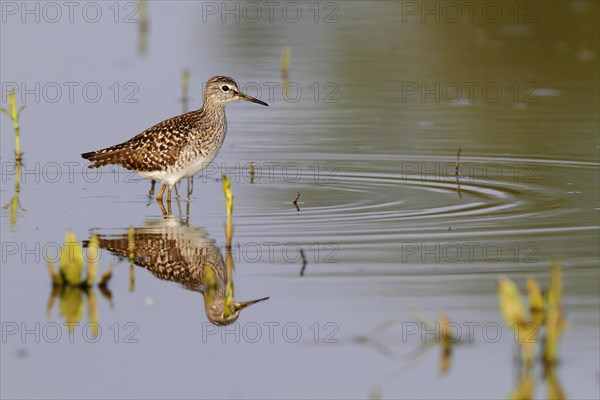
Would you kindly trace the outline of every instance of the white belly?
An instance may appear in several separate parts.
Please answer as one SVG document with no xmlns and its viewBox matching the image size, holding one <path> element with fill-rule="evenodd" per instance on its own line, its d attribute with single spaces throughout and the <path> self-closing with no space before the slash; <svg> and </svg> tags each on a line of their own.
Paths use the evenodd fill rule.
<svg viewBox="0 0 600 400">
<path fill-rule="evenodd" d="M 203 170 L 210 165 L 214 158 L 214 157 L 204 157 L 196 159 L 190 163 L 178 169 L 171 169 L 160 171 L 140 171 L 139 173 L 142 177 L 155 180 L 163 183 L 172 186 L 185 177 L 190 177 Z"/>
</svg>

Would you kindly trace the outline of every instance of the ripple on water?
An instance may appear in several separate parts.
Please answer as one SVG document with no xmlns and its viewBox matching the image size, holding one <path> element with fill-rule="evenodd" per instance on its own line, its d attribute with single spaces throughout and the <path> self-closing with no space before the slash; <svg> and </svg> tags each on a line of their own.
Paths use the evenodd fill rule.
<svg viewBox="0 0 600 400">
<path fill-rule="evenodd" d="M 269 196 L 272 201 L 257 200 L 238 208 L 237 225 L 247 227 L 253 238 L 284 239 L 299 242 L 325 241 L 336 244 L 348 251 L 360 251 L 359 259 L 380 259 L 383 255 L 370 253 L 384 249 L 398 249 L 399 244 L 413 241 L 444 243 L 469 240 L 494 241 L 516 241 L 534 238 L 539 251 L 547 238 L 547 247 L 567 237 L 592 236 L 599 230 L 589 215 L 597 205 L 592 198 L 586 200 L 569 194 L 560 184 L 564 179 L 565 185 L 576 177 L 578 189 L 585 191 L 594 189 L 589 177 L 598 175 L 599 164 L 551 160 L 511 159 L 471 159 L 462 161 L 458 185 L 455 174 L 455 160 L 425 158 L 417 163 L 403 163 L 389 159 L 359 162 L 338 160 L 339 171 L 331 181 L 317 183 L 308 178 L 295 182 L 281 182 L 269 186 L 269 191 L 259 185 L 252 186 L 253 196 Z M 300 194 L 300 212 L 296 212 L 290 201 L 298 190 Z M 496 172 L 492 175 L 488 167 L 493 164 Z M 557 176 L 556 165 L 560 165 L 561 176 Z M 268 204 L 272 208 L 261 208 L 260 204 Z M 423 170 L 415 170 L 414 165 L 420 166 Z"/>
</svg>

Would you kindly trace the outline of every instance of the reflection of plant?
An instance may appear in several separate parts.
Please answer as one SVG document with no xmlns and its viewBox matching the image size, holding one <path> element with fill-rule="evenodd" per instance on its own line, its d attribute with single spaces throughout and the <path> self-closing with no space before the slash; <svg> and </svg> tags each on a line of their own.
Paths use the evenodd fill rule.
<svg viewBox="0 0 600 400">
<path fill-rule="evenodd" d="M 553 398 L 565 398 L 554 372 L 554 367 L 558 360 L 557 348 L 559 340 L 567 325 L 560 301 L 562 284 L 561 269 L 560 264 L 556 261 L 552 264 L 550 283 L 546 297 L 543 296 L 537 281 L 533 278 L 528 278 L 527 287 L 529 298 L 529 318 L 527 315 L 520 291 L 514 282 L 507 277 L 503 277 L 498 280 L 498 295 L 500 310 L 507 324 L 515 333 L 515 339 L 520 346 L 524 368 L 523 373 L 511 397 L 516 399 L 532 397 L 534 385 L 533 383 L 532 364 L 535 346 L 538 341 L 540 329 L 544 331 L 544 337 L 541 358 L 544 364 L 549 396 Z"/>
<path fill-rule="evenodd" d="M 222 177 L 222 181 L 223 189 L 226 200 L 226 204 L 227 222 L 225 227 L 226 239 L 226 247 L 231 250 L 231 244 L 233 233 L 232 217 L 233 207 L 233 195 L 231 189 L 231 184 L 230 179 L 223 174 Z"/>
<path fill-rule="evenodd" d="M 207 316 L 213 324 L 222 325 L 227 325 L 236 321 L 242 309 L 257 303 L 268 299 L 268 297 L 245 302 L 238 302 L 234 301 L 234 288 L 233 277 L 234 263 L 231 251 L 231 243 L 233 231 L 232 223 L 233 197 L 231 190 L 231 182 L 224 174 L 222 177 L 224 194 L 226 199 L 227 221 L 225 228 L 227 238 L 226 253 L 226 260 L 225 265 L 205 262 L 202 269 L 203 294 L 205 303 L 205 308 Z"/>
<path fill-rule="evenodd" d="M 138 53 L 141 55 L 145 55 L 147 51 L 148 33 L 148 19 L 147 4 L 146 0 L 138 0 L 137 6 L 138 16 Z"/>
<path fill-rule="evenodd" d="M 189 99 L 189 90 L 190 78 L 189 69 L 185 67 L 182 73 L 182 111 L 183 113 L 187 113 L 189 111 L 188 107 Z M 188 183 L 189 185 L 189 181 L 188 179 Z M 188 187 L 188 191 L 189 193 L 189 189 Z"/>
<path fill-rule="evenodd" d="M 3 108 L 0 110 L 4 113 L 12 120 L 14 129 L 16 146 L 15 151 L 16 162 L 20 162 L 22 158 L 22 154 L 20 150 L 20 129 L 18 121 L 20 116 L 21 111 L 25 108 L 25 105 L 21 106 L 17 111 L 15 91 L 13 89 L 8 95 L 9 110 Z"/>
<path fill-rule="evenodd" d="M 283 87 L 285 88 L 285 95 L 288 96 L 288 90 L 290 85 L 288 85 L 289 81 L 290 60 L 291 60 L 291 46 L 284 46 L 281 51 L 281 70 Z"/>
<path fill-rule="evenodd" d="M 3 208 L 9 210 L 10 214 L 10 225 L 12 230 L 16 230 L 17 217 L 19 210 L 23 210 L 20 203 L 19 197 L 20 193 L 21 171 L 21 162 L 19 161 L 15 163 L 15 185 L 14 194 L 12 198 Z"/>
<path fill-rule="evenodd" d="M 225 227 L 226 239 L 226 294 L 224 311 L 223 316 L 228 319 L 234 309 L 233 298 L 234 294 L 233 277 L 233 271 L 234 265 L 231 253 L 231 247 L 233 232 L 232 216 L 233 210 L 233 195 L 231 189 L 231 184 L 230 179 L 223 174 L 222 177 L 224 194 L 226 201 L 226 208 L 227 222 Z"/>
<path fill-rule="evenodd" d="M 65 318 L 70 333 L 83 315 L 84 303 L 83 294 L 88 297 L 88 318 L 91 325 L 91 331 L 94 338 L 98 332 L 98 317 L 96 296 L 93 287 L 97 275 L 98 247 L 98 240 L 96 236 L 92 237 L 88 245 L 87 258 L 87 275 L 85 279 L 82 278 L 84 265 L 83 249 L 72 232 L 68 231 L 66 235 L 64 245 L 60 251 L 58 273 L 54 264 L 50 259 L 46 258 L 48 268 L 53 284 L 53 289 L 51 293 L 47 309 L 48 315 L 52 309 L 57 297 L 59 298 L 59 314 Z M 99 279 L 98 286 L 103 296 L 110 302 L 111 295 L 107 285 L 112 273 L 110 268 Z"/>
<path fill-rule="evenodd" d="M 415 318 L 419 320 L 419 325 L 423 331 L 428 333 L 424 338 L 419 347 L 408 353 L 400 354 L 394 351 L 383 343 L 378 336 L 395 324 L 392 320 L 385 321 L 378 326 L 370 333 L 365 335 L 361 335 L 354 338 L 357 343 L 368 345 L 373 347 L 386 357 L 410 362 L 384 379 L 385 380 L 399 373 L 413 370 L 416 362 L 424 356 L 430 349 L 439 347 L 441 351 L 439 362 L 439 371 L 440 375 L 445 375 L 450 370 L 454 348 L 458 345 L 467 344 L 468 342 L 461 339 L 456 332 L 456 323 L 452 322 L 445 313 L 440 312 L 437 322 L 433 323 L 426 320 L 419 309 L 415 307 L 418 312 Z M 406 331 L 403 325 L 403 341 L 404 343 Z"/>
<path fill-rule="evenodd" d="M 21 111 L 26 107 L 23 105 L 17 110 L 16 97 L 14 90 L 8 94 L 9 109 L 1 108 L 1 111 L 11 119 L 13 124 L 15 137 L 15 188 L 13 198 L 2 208 L 10 210 L 10 223 L 13 230 L 16 228 L 16 223 L 18 210 L 21 209 L 19 199 L 21 175 L 21 166 L 22 154 L 20 148 L 20 134 L 19 119 Z"/>
</svg>

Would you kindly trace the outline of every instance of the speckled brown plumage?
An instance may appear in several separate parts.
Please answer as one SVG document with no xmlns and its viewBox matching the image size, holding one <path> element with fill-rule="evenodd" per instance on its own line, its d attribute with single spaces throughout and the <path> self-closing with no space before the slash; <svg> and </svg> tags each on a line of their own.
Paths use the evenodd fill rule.
<svg viewBox="0 0 600 400">
<path fill-rule="evenodd" d="M 192 227 L 179 222 L 174 222 L 170 225 L 161 221 L 150 221 L 143 226 L 134 229 L 134 263 L 146 269 L 159 279 L 179 283 L 187 289 L 198 292 L 203 292 L 202 270 L 207 265 L 213 266 L 218 280 L 224 281 L 226 272 L 224 260 L 214 240 L 210 239 L 204 230 Z M 98 235 L 100 249 L 105 249 L 118 256 L 125 258 L 129 258 L 129 243 L 127 233 L 115 235 Z"/>
<path fill-rule="evenodd" d="M 134 171 L 148 171 L 165 170 L 170 166 L 176 165 L 183 148 L 194 141 L 198 141 L 199 149 L 211 147 L 212 143 L 207 137 L 206 130 L 202 123 L 204 111 L 200 109 L 165 120 L 144 131 L 126 142 L 96 151 L 82 154 L 82 157 L 93 162 L 89 167 L 94 168 L 112 164 L 117 164 Z M 224 136 L 224 130 L 213 130 L 213 137 Z"/>
<path fill-rule="evenodd" d="M 215 76 L 206 83 L 204 93 L 204 102 L 202 108 L 163 121 L 144 131 L 127 141 L 107 148 L 82 154 L 83 158 L 92 162 L 88 168 L 96 168 L 111 164 L 115 164 L 137 172 L 144 177 L 163 182 L 163 188 L 158 197 L 160 201 L 165 187 L 169 187 L 169 200 L 172 187 L 181 179 L 198 173 L 214 160 L 222 145 L 227 131 L 227 126 L 224 108 L 226 104 L 237 99 L 247 100 L 264 105 L 268 104 L 240 92 L 233 78 L 221 76 Z"/>
<path fill-rule="evenodd" d="M 243 303 L 233 302 L 233 308 L 229 316 L 225 317 L 224 312 L 227 294 L 227 268 L 219 248 L 203 229 L 190 226 L 186 223 L 169 218 L 148 221 L 142 226 L 134 229 L 133 244 L 134 264 L 144 268 L 151 272 L 157 278 L 178 283 L 189 290 L 202 293 L 205 301 L 205 310 L 208 320 L 217 325 L 225 325 L 234 322 L 243 308 L 257 301 Z M 114 235 L 108 235 L 97 233 L 99 247 L 123 258 L 129 258 L 130 245 L 127 232 Z M 211 295 L 207 297 L 207 288 L 203 278 L 204 268 L 211 268 L 216 280 L 216 285 Z"/>
</svg>

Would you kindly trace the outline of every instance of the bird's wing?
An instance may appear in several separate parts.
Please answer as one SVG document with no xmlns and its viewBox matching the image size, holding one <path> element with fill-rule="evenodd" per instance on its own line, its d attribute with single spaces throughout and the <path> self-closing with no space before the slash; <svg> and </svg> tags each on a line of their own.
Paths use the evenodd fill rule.
<svg viewBox="0 0 600 400">
<path fill-rule="evenodd" d="M 164 169 L 165 165 L 171 165 L 175 163 L 187 141 L 188 133 L 194 129 L 194 111 L 165 120 L 140 133 L 131 139 L 120 144 L 92 152 L 82 154 L 82 157 L 93 162 L 89 168 L 95 168 L 111 164 L 117 164 L 134 171 L 154 171 Z"/>
</svg>

